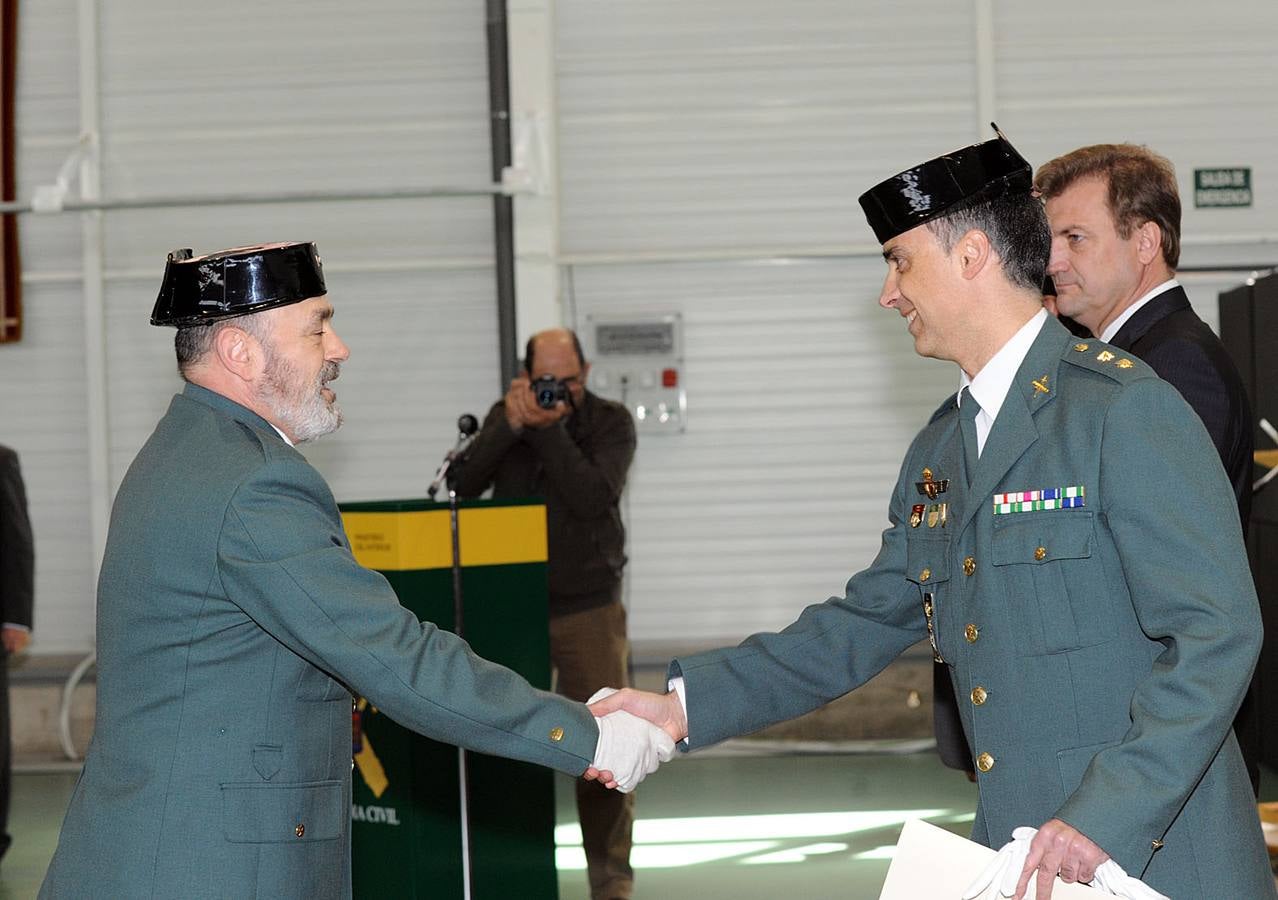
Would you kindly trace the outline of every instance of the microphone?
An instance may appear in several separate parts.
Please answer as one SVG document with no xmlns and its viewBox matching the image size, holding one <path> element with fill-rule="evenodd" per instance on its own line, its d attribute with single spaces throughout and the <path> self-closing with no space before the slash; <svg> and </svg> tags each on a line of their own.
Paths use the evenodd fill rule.
<svg viewBox="0 0 1278 900">
<path fill-rule="evenodd" d="M 457 442 L 451 450 L 447 452 L 428 489 L 428 498 L 433 501 L 440 487 L 443 483 L 452 464 L 468 446 L 471 440 L 479 429 L 479 422 L 474 415 L 467 413 L 460 416 L 457 422 L 458 434 Z"/>
</svg>

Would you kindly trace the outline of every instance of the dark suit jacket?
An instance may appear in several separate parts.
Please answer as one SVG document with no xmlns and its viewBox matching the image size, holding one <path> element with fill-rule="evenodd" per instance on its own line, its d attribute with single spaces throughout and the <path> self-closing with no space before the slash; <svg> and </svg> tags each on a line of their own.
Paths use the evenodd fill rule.
<svg viewBox="0 0 1278 900">
<path fill-rule="evenodd" d="M 34 558 L 32 532 L 28 516 L 26 496 L 17 454 L 11 448 L 0 446 L 0 622 L 28 626 L 32 625 L 34 583 Z"/>
<path fill-rule="evenodd" d="M 461 497 L 478 496 L 492 484 L 494 498 L 544 496 L 547 506 L 549 603 L 550 616 L 563 615 L 612 601 L 623 575 L 625 534 L 618 506 L 636 447 L 635 427 L 627 407 L 586 391 L 579 408 L 568 418 L 547 428 L 512 431 L 505 416 L 504 401 L 497 402 L 488 413 L 482 429 L 457 469 L 456 490 Z"/>
<path fill-rule="evenodd" d="M 1160 377 L 1174 385 L 1203 422 L 1215 445 L 1235 493 L 1245 534 L 1250 516 L 1253 444 L 1252 416 L 1245 388 L 1236 368 L 1220 340 L 1192 309 L 1183 288 L 1176 286 L 1151 300 L 1139 310 L 1119 329 L 1110 342 L 1116 347 L 1129 351 L 1147 363 Z"/>
</svg>

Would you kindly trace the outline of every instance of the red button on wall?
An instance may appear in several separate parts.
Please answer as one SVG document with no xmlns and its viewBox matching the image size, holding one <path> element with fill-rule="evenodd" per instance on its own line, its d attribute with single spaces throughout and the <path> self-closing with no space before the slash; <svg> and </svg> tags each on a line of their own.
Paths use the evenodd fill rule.
<svg viewBox="0 0 1278 900">
<path fill-rule="evenodd" d="M 667 368 L 662 370 L 662 386 L 665 388 L 675 388 L 678 384 L 678 374 L 676 369 L 672 368 Z"/>
</svg>

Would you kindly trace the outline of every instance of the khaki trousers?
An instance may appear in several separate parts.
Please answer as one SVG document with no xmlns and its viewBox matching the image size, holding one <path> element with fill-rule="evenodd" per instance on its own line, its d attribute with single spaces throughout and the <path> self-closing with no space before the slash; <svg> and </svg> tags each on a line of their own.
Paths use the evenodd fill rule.
<svg viewBox="0 0 1278 900">
<path fill-rule="evenodd" d="M 623 687 L 628 685 L 628 641 L 626 635 L 626 611 L 620 600 L 600 607 L 553 617 L 549 620 L 551 662 L 556 672 L 557 692 L 570 699 L 583 702 L 600 687 Z M 627 900 L 632 894 L 633 872 L 629 861 L 634 815 L 634 796 L 604 789 L 596 783 L 578 780 L 576 784 L 577 807 L 593 900 Z"/>
</svg>

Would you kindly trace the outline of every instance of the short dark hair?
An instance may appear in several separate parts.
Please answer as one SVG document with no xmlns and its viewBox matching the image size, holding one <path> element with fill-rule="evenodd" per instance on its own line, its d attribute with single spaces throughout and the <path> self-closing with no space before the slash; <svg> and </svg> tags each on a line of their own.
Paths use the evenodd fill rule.
<svg viewBox="0 0 1278 900">
<path fill-rule="evenodd" d="M 1042 203 L 1029 193 L 1011 193 L 992 199 L 977 199 L 962 204 L 926 224 L 947 255 L 964 233 L 977 229 L 988 236 L 992 248 L 1001 261 L 1005 276 L 1012 284 L 1039 292 L 1042 286 L 1051 249 L 1051 232 Z"/>
<path fill-rule="evenodd" d="M 255 314 L 240 316 L 216 320 L 211 323 L 179 327 L 176 332 L 174 342 L 178 373 L 184 380 L 189 380 L 188 375 L 191 368 L 202 360 L 212 349 L 215 336 L 226 327 L 237 327 L 261 340 L 266 340 L 265 320 Z"/>
<path fill-rule="evenodd" d="M 526 373 L 531 375 L 533 367 L 534 349 L 535 341 L 541 332 L 530 337 L 525 345 L 524 368 Z M 586 362 L 580 341 L 574 330 L 565 329 L 571 338 L 575 352 L 581 368 L 585 368 Z"/>
<path fill-rule="evenodd" d="M 1174 270 L 1179 263 L 1181 208 L 1174 167 L 1168 159 L 1142 145 L 1124 143 L 1085 146 L 1050 161 L 1038 169 L 1035 181 L 1036 190 L 1045 198 L 1050 199 L 1059 195 L 1079 180 L 1091 177 L 1102 179 L 1107 183 L 1109 210 L 1119 236 L 1126 239 L 1145 222 L 1153 222 L 1160 227 L 1162 256 L 1168 267 Z"/>
</svg>

